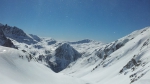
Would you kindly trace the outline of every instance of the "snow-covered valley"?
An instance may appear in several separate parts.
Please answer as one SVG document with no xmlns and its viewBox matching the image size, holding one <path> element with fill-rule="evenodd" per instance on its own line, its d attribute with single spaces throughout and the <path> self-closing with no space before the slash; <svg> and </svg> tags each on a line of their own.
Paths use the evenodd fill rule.
<svg viewBox="0 0 150 84">
<path fill-rule="evenodd" d="M 72 77 L 65 75 L 62 73 L 57 74 L 55 73 L 50 69 L 42 64 L 41 64 L 35 61 L 37 60 L 33 60 L 29 62 L 28 63 L 27 55 L 20 51 L 13 49 L 2 47 L 0 47 L 0 79 L 0 83 L 3 84 L 35 84 L 86 84 L 86 82 L 74 77 Z"/>
<path fill-rule="evenodd" d="M 0 28 L 0 83 L 3 84 L 61 84 L 150 84 L 150 39 L 150 27 L 147 27 L 140 30 L 137 30 L 128 35 L 108 44 L 87 39 L 75 42 L 63 41 L 57 41 L 51 38 L 42 38 L 31 34 L 27 34 L 22 30 L 16 27 L 12 27 L 7 25 L 2 25 L 1 23 Z"/>
</svg>

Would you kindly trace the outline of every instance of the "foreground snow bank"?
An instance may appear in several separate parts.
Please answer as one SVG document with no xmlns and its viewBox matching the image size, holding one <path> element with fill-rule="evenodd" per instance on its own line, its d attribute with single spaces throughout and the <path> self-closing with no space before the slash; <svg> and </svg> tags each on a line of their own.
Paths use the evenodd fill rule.
<svg viewBox="0 0 150 84">
<path fill-rule="evenodd" d="M 25 54 L 23 52 L 13 49 L 7 48 L 0 46 L 0 83 L 3 84 L 85 84 L 85 82 L 80 80 L 76 78 L 71 77 L 61 74 L 57 74 L 52 71 L 48 68 L 46 67 L 42 64 L 36 63 L 38 62 L 32 61 L 28 62 L 28 61 Z M 24 57 L 19 57 L 19 56 L 23 56 Z"/>
</svg>

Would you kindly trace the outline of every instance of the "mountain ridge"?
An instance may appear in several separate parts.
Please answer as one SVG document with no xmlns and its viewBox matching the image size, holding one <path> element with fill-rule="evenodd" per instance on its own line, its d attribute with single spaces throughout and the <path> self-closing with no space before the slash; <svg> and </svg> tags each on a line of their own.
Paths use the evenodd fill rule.
<svg viewBox="0 0 150 84">
<path fill-rule="evenodd" d="M 96 84 L 109 84 L 113 83 L 118 84 L 131 84 L 131 83 L 135 84 L 139 84 L 145 78 L 150 78 L 148 74 L 150 74 L 149 69 L 150 71 L 150 58 L 149 54 L 150 46 L 150 40 L 149 42 L 150 37 L 149 30 L 150 32 L 150 27 L 147 27 L 140 30 L 137 30 L 117 40 L 107 44 L 87 39 L 85 39 L 78 41 L 74 42 L 62 41 L 57 41 L 51 38 L 42 38 L 35 35 L 30 34 L 26 34 L 23 30 L 19 30 L 18 28 L 11 27 L 7 25 L 2 25 L 0 28 L 1 30 L 5 30 L 4 33 L 5 34 L 1 33 L 1 37 L 6 36 L 6 38 L 11 39 L 10 40 L 18 49 L 18 51 L 20 51 L 26 55 L 27 55 L 26 59 L 27 59 L 29 63 L 34 61 L 48 67 L 55 72 L 62 74 L 69 75 L 69 76 L 78 78 L 89 82 L 87 83 Z M 19 56 L 20 58 L 24 58 L 25 57 Z M 120 79 L 120 80 L 117 79 L 122 78 L 125 80 Z M 22 31 L 25 34 L 21 34 Z M 16 35 L 12 35 L 15 34 L 16 32 Z"/>
</svg>

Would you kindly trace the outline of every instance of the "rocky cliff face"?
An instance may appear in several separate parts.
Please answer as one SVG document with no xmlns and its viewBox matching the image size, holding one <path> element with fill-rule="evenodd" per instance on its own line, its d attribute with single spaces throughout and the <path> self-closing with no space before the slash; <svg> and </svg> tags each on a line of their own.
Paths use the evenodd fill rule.
<svg viewBox="0 0 150 84">
<path fill-rule="evenodd" d="M 0 29 L 0 45 L 7 47 L 15 48 L 15 47 L 11 40 L 6 38 L 5 34 L 4 34 L 2 29 Z"/>
<path fill-rule="evenodd" d="M 10 38 L 20 43 L 33 44 L 37 43 L 39 40 L 40 39 L 34 39 L 32 36 L 28 35 L 22 30 L 14 26 L 15 27 L 8 26 L 7 24 L 5 25 L 0 25 L 0 28 L 3 32 L 7 38 Z"/>
<path fill-rule="evenodd" d="M 51 58 L 51 60 L 50 60 L 50 58 L 46 60 L 50 60 L 50 61 L 47 61 L 47 63 L 49 64 L 52 70 L 56 72 L 62 71 L 61 70 L 65 69 L 70 63 L 76 61 L 79 58 L 81 57 L 81 54 L 72 47 L 69 44 L 65 43 L 60 46 L 55 50 L 55 57 L 54 58 Z M 53 59 L 53 61 L 51 61 Z"/>
<path fill-rule="evenodd" d="M 0 39 L 1 43 L 2 45 L 6 39 L 7 39 L 2 30 L 1 28 L 0 31 L 0 37 L 1 41 Z"/>
<path fill-rule="evenodd" d="M 55 55 L 56 57 L 61 59 L 64 58 L 64 59 L 69 61 L 73 61 L 78 60 L 76 59 L 80 57 L 80 53 L 79 55 L 78 51 L 76 51 L 73 47 L 72 48 L 69 44 L 65 43 L 59 47 L 54 51 L 56 51 Z"/>
<path fill-rule="evenodd" d="M 2 26 L 1 27 L 1 28 L 6 35 L 9 36 L 9 35 L 14 36 L 26 36 L 26 33 L 22 30 L 14 26 L 15 27 L 8 26 L 7 24 Z"/>
</svg>

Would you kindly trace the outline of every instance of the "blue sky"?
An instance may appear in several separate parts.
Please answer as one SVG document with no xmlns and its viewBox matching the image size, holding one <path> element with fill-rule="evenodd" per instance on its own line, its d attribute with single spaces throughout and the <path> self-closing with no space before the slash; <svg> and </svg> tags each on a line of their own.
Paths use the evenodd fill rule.
<svg viewBox="0 0 150 84">
<path fill-rule="evenodd" d="M 65 40 L 74 41 L 84 39 L 90 39 L 105 42 L 109 42 L 114 41 L 132 32 L 133 31 L 143 28 L 147 26 L 150 26 L 150 0 L 0 0 L 0 23 L 18 27 L 24 30 L 25 32 L 37 35 L 43 37 L 51 37 L 57 40 Z"/>
</svg>

